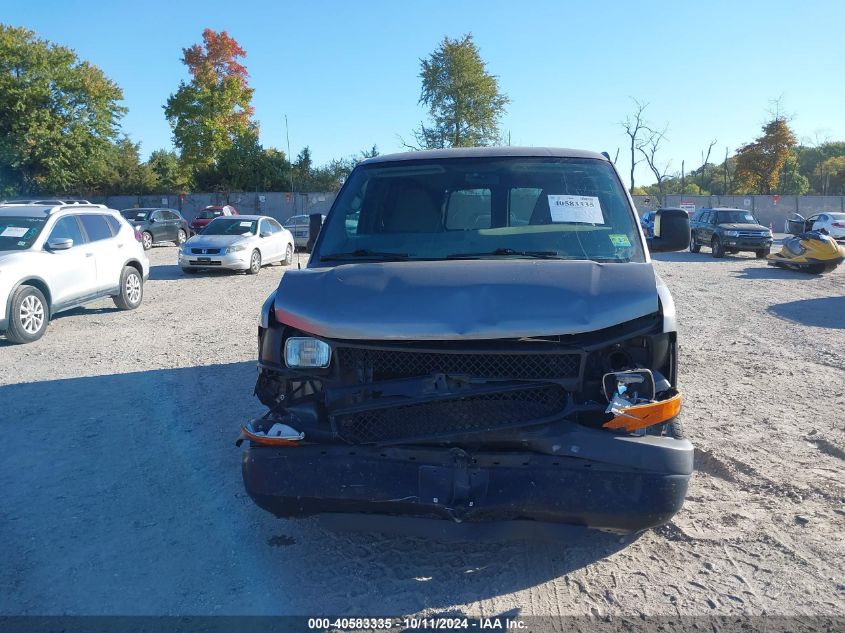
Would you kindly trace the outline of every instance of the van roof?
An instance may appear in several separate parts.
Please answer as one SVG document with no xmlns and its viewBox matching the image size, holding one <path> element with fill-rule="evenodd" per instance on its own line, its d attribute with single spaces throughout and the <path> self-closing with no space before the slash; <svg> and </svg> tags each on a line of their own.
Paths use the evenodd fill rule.
<svg viewBox="0 0 845 633">
<path fill-rule="evenodd" d="M 431 160 L 461 158 L 531 157 L 582 158 L 587 158 L 608 161 L 607 157 L 599 153 L 585 150 L 544 147 L 519 147 L 506 146 L 502 147 L 481 147 L 440 149 L 413 151 L 383 155 L 366 159 L 359 164 L 370 164 L 416 160 Z"/>
</svg>

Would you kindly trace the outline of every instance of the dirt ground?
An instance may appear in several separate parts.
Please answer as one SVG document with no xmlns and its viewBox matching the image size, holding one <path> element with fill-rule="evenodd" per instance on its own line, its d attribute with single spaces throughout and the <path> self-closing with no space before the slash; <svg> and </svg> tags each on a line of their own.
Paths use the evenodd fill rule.
<svg viewBox="0 0 845 633">
<path fill-rule="evenodd" d="M 715 260 L 707 253 L 657 255 L 656 267 L 674 293 L 679 317 L 684 421 L 697 450 L 697 468 L 684 509 L 668 526 L 628 540 L 599 535 L 572 542 L 437 543 L 409 537 L 331 532 L 311 521 L 281 521 L 255 507 L 243 492 L 236 436 L 240 422 L 263 411 L 253 394 L 258 310 L 285 268 L 273 265 L 254 277 L 224 274 L 185 277 L 175 264 L 176 248 L 159 246 L 151 251 L 152 273 L 141 309 L 131 313 L 118 312 L 108 300 L 57 317 L 42 341 L 21 347 L 0 341 L 0 427 L 7 442 L 0 463 L 0 614 L 223 614 L 376 615 L 447 612 L 474 616 L 568 614 L 845 614 L 845 267 L 819 278 L 773 269 L 745 254 Z"/>
</svg>

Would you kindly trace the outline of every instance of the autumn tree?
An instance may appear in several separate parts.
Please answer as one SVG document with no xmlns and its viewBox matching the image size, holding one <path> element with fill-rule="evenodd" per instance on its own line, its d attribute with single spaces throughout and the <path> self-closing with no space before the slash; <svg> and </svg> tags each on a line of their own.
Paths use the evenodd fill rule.
<svg viewBox="0 0 845 633">
<path fill-rule="evenodd" d="M 488 73 L 471 33 L 459 39 L 444 38 L 437 49 L 428 58 L 420 60 L 422 87 L 419 103 L 427 107 L 431 122 L 428 126 L 423 123 L 413 132 L 418 146 L 427 149 L 435 148 L 485 146 L 500 142 L 499 121 L 510 99 L 500 90 L 497 77 Z"/>
<path fill-rule="evenodd" d="M 94 169 L 102 163 L 118 134 L 119 121 L 126 110 L 118 104 L 123 97 L 121 89 L 104 75 L 100 69 L 78 58 L 74 51 L 38 38 L 28 29 L 0 25 L 0 175 L 6 195 L 78 191 L 95 176 Z"/>
<path fill-rule="evenodd" d="M 173 130 L 174 143 L 180 151 L 183 162 L 193 169 L 208 168 L 216 163 L 224 151 L 230 148 L 240 139 L 244 138 L 255 125 L 252 119 L 253 109 L 250 105 L 253 93 L 247 82 L 248 72 L 239 60 L 246 56 L 246 52 L 226 31 L 218 32 L 206 28 L 203 33 L 203 43 L 184 49 L 182 61 L 188 68 L 191 78 L 188 83 L 181 82 L 177 91 L 169 97 L 164 107 L 166 116 Z"/>
<path fill-rule="evenodd" d="M 776 112 L 771 120 L 765 123 L 762 128 L 762 135 L 750 143 L 739 148 L 736 157 L 735 187 L 739 193 L 754 193 L 771 194 L 777 191 L 781 172 L 792 148 L 797 144 L 795 136 L 789 126 L 787 117 Z"/>
</svg>

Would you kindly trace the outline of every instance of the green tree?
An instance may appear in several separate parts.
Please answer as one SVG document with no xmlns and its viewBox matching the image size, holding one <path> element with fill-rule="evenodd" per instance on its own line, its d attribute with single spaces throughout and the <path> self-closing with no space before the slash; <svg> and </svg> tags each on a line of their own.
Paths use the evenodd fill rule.
<svg viewBox="0 0 845 633">
<path fill-rule="evenodd" d="M 752 142 L 738 149 L 736 159 L 735 187 L 739 193 L 752 193 L 773 194 L 778 188 L 780 174 L 792 148 L 797 144 L 795 136 L 790 128 L 786 117 L 776 113 L 773 119 L 763 125 L 763 134 Z"/>
<path fill-rule="evenodd" d="M 778 180 L 778 193 L 786 195 L 802 195 L 807 193 L 809 189 L 809 182 L 806 176 L 800 173 L 798 159 L 794 152 L 790 152 L 785 160 L 780 172 Z"/>
<path fill-rule="evenodd" d="M 15 189 L 20 194 L 73 192 L 80 190 L 93 178 L 96 165 L 100 164 L 118 133 L 119 121 L 126 110 L 118 104 L 123 97 L 122 90 L 96 67 L 78 58 L 73 50 L 37 38 L 33 31 L 0 24 L 0 173 L 8 193 Z"/>
<path fill-rule="evenodd" d="M 255 127 L 252 117 L 253 109 L 250 104 L 253 93 L 247 82 L 248 74 L 245 68 L 238 60 L 246 55 L 244 49 L 224 31 L 218 33 L 210 29 L 204 29 L 202 43 L 183 50 L 183 63 L 187 66 L 191 76 L 190 83 L 181 82 L 177 91 L 169 97 L 164 107 L 166 116 L 173 130 L 174 143 L 181 153 L 182 161 L 192 169 L 207 169 L 213 166 L 225 150 L 229 149 Z"/>
<path fill-rule="evenodd" d="M 845 142 L 826 142 L 815 146 L 800 146 L 794 149 L 798 161 L 799 172 L 809 180 L 810 192 L 822 195 L 828 188 L 829 182 L 826 177 L 829 171 L 819 166 L 829 158 L 845 156 Z"/>
<path fill-rule="evenodd" d="M 176 192 L 183 193 L 191 190 L 191 179 L 190 170 L 185 167 L 181 162 L 176 152 L 161 149 L 152 152 L 147 162 L 149 166 L 155 173 L 158 179 L 160 188 L 162 192 Z"/>
<path fill-rule="evenodd" d="M 815 172 L 816 177 L 820 185 L 819 193 L 823 195 L 840 195 L 845 193 L 845 156 L 836 156 L 825 159 L 817 165 Z"/>
<path fill-rule="evenodd" d="M 418 146 L 424 148 L 463 147 L 492 145 L 500 141 L 499 122 L 509 101 L 508 97 L 500 91 L 497 77 L 488 73 L 471 33 L 460 39 L 444 38 L 438 48 L 426 59 L 421 60 L 421 73 L 422 87 L 419 103 L 427 107 L 431 122 L 430 127 L 423 124 L 414 133 Z"/>
<path fill-rule="evenodd" d="M 220 191 L 252 191 L 260 189 L 263 181 L 263 165 L 264 151 L 258 141 L 257 134 L 252 130 L 248 130 L 245 134 L 233 140 L 233 145 L 223 150 L 215 164 L 206 168 L 201 168 L 197 173 L 197 183 L 200 189 Z"/>
<path fill-rule="evenodd" d="M 152 193 L 158 190 L 160 184 L 156 172 L 147 164 L 141 162 L 139 154 L 140 144 L 131 142 L 128 137 L 124 137 L 110 147 L 106 154 L 103 169 L 95 178 L 94 182 L 90 183 L 89 190 L 94 191 L 98 190 L 107 195 L 128 194 L 135 194 L 140 195 Z"/>
</svg>

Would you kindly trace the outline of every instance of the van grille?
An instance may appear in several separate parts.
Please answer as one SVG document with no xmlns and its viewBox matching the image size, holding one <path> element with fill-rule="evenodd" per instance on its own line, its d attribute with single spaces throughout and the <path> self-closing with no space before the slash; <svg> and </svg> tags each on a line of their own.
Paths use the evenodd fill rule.
<svg viewBox="0 0 845 633">
<path fill-rule="evenodd" d="M 341 371 L 356 370 L 360 382 L 366 382 L 426 376 L 433 373 L 460 374 L 483 378 L 498 379 L 531 380 L 577 378 L 580 371 L 581 354 L 575 353 L 539 353 L 441 352 L 340 347 L 335 350 Z"/>
<path fill-rule="evenodd" d="M 490 431 L 513 426 L 519 426 L 542 421 L 559 413 L 565 408 L 567 399 L 566 390 L 556 385 L 543 385 L 507 391 L 452 398 L 438 401 L 412 404 L 339 415 L 335 418 L 338 434 L 346 441 L 357 444 L 409 441 L 447 435 Z"/>
</svg>

